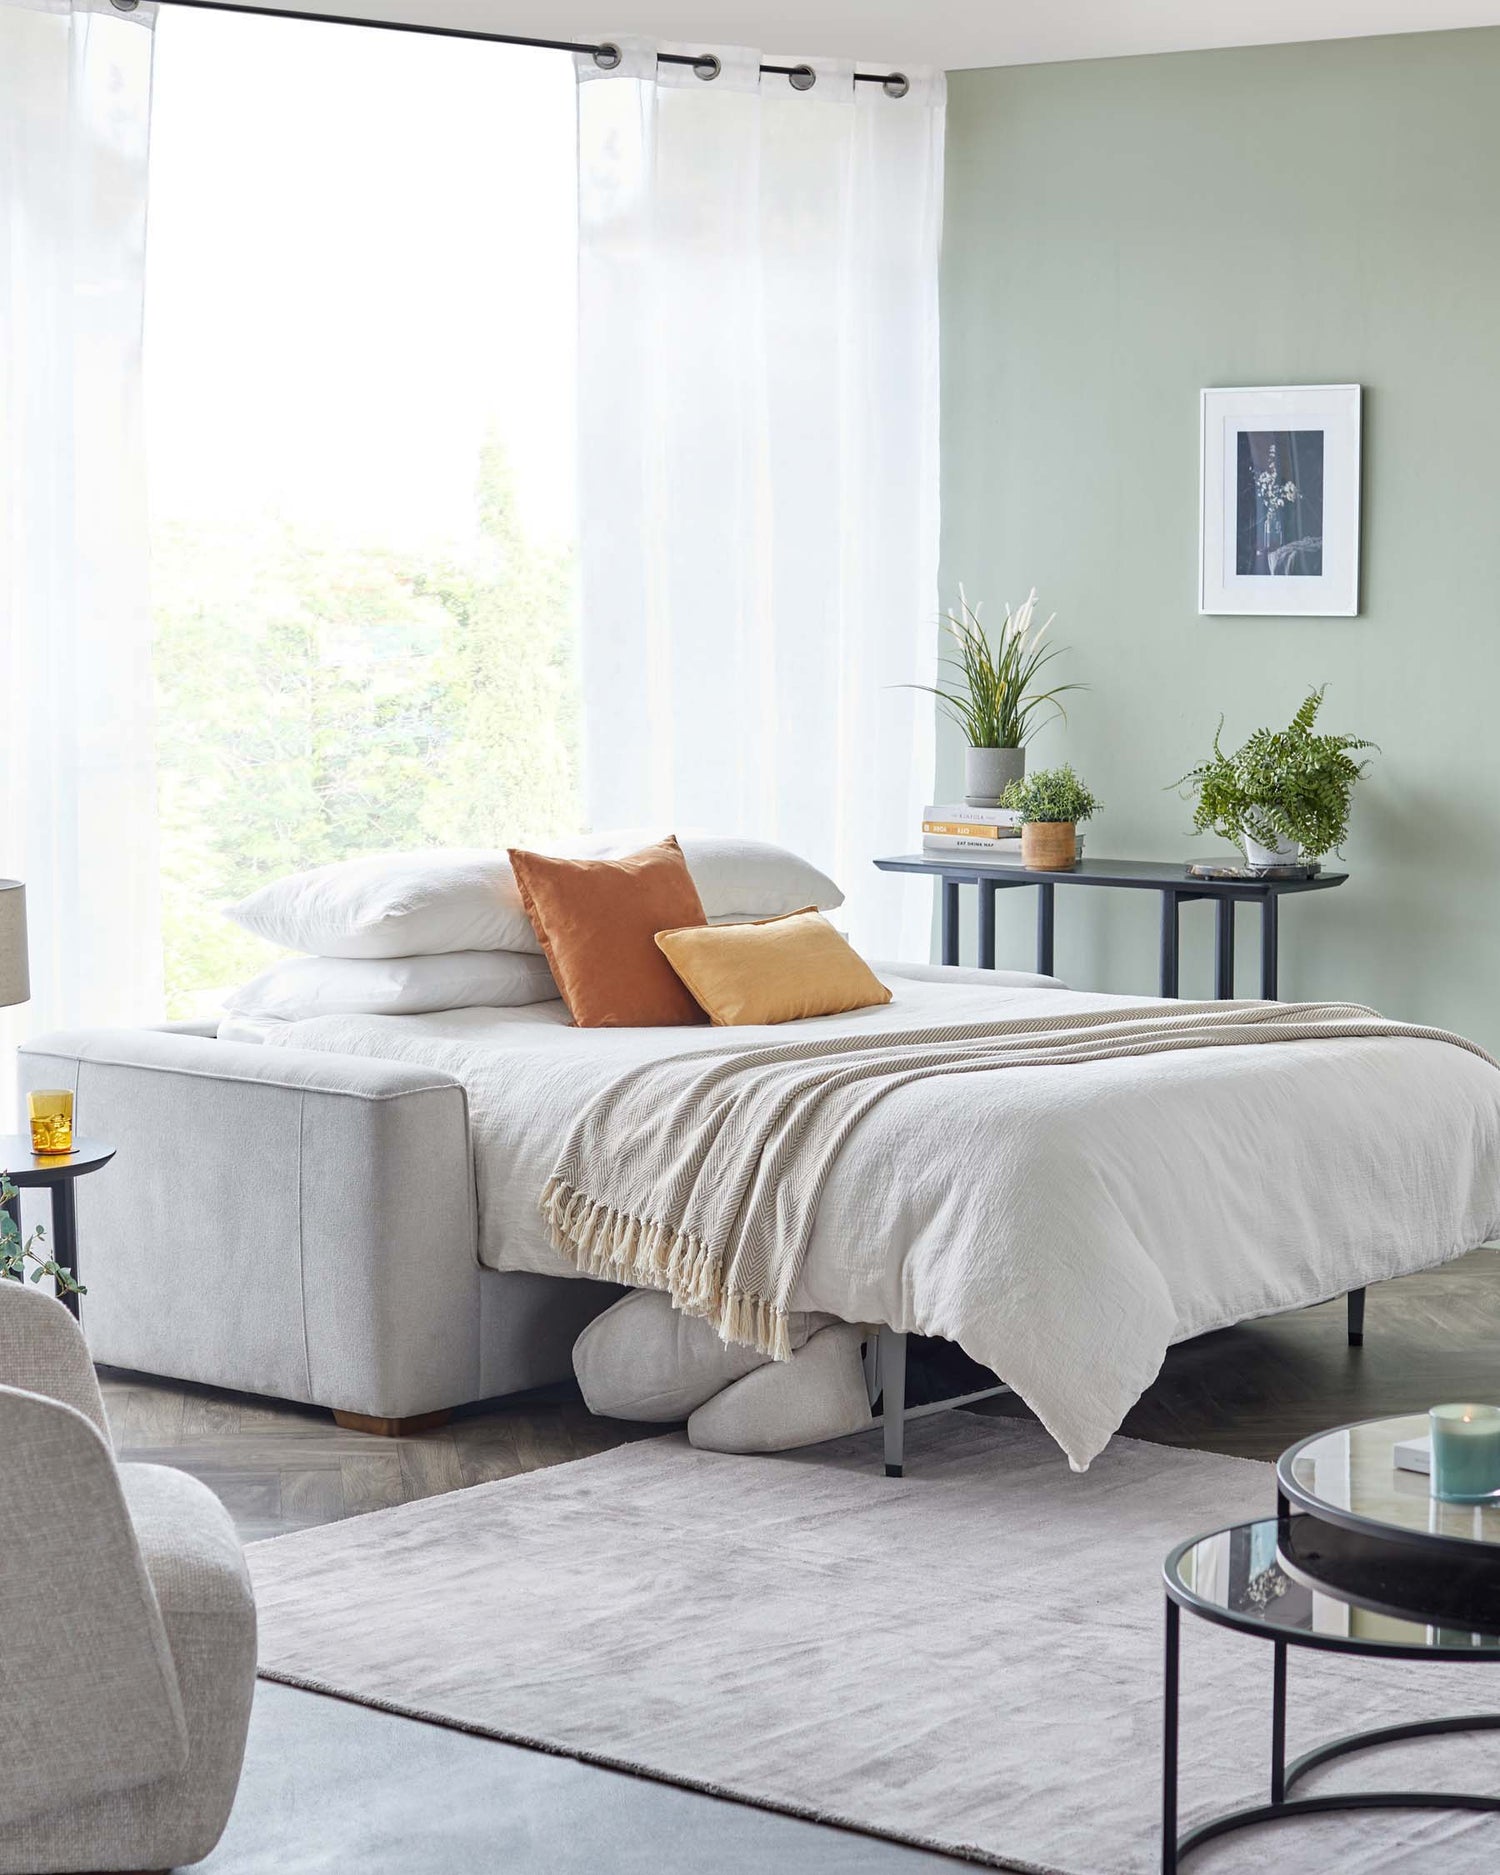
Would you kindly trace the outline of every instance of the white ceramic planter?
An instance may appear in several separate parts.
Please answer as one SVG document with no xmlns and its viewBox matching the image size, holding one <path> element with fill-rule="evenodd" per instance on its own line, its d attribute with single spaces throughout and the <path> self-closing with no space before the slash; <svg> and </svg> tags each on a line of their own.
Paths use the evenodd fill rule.
<svg viewBox="0 0 1500 1875">
<path fill-rule="evenodd" d="M 1295 863 L 1300 860 L 1302 851 L 1300 843 L 1283 840 L 1274 847 L 1269 847 L 1256 840 L 1246 829 L 1242 828 L 1241 837 L 1247 865 L 1253 869 L 1263 869 Z"/>
<path fill-rule="evenodd" d="M 1025 748 L 978 748 L 970 746 L 965 751 L 965 798 L 974 807 L 993 807 L 998 805 L 1005 788 L 1012 782 L 1025 779 Z"/>
</svg>

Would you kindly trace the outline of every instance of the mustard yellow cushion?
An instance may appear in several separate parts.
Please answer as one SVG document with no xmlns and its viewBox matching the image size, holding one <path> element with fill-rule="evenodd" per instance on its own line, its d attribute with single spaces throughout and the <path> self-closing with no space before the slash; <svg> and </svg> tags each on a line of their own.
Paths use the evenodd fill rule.
<svg viewBox="0 0 1500 1875">
<path fill-rule="evenodd" d="M 658 931 L 654 940 L 680 979 L 716 1026 L 771 1024 L 890 1003 L 891 994 L 852 948 L 816 909 L 808 908 L 769 920 L 721 926 L 690 927 Z"/>
</svg>

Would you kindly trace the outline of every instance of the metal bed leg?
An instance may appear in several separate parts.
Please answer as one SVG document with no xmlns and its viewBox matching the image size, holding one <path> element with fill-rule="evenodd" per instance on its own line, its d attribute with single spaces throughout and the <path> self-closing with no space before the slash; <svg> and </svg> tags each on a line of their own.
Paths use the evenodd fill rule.
<svg viewBox="0 0 1500 1875">
<path fill-rule="evenodd" d="M 879 1349 L 885 1470 L 886 1476 L 898 1478 L 903 1475 L 905 1415 L 905 1391 L 907 1336 L 882 1325 L 879 1331 Z"/>
<path fill-rule="evenodd" d="M 1364 1287 L 1349 1291 L 1347 1295 L 1347 1311 L 1348 1343 L 1349 1347 L 1362 1347 L 1364 1340 L 1364 1318 L 1366 1291 Z"/>
</svg>

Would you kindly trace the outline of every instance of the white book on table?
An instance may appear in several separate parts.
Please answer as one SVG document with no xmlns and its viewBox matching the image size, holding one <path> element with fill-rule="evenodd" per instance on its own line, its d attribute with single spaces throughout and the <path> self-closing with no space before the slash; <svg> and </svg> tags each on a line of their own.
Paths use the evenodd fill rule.
<svg viewBox="0 0 1500 1875">
<path fill-rule="evenodd" d="M 973 827 L 981 829 L 986 833 L 992 828 L 998 831 L 1017 830 L 1020 824 L 1016 810 L 1005 808 L 976 808 L 961 804 L 945 806 L 926 806 L 922 816 L 924 828 L 930 826 L 939 831 L 948 831 L 962 827 Z"/>
<path fill-rule="evenodd" d="M 1431 1443 L 1429 1434 L 1395 1442 L 1393 1446 L 1393 1461 L 1396 1468 L 1426 1475 L 1431 1473 Z"/>
<path fill-rule="evenodd" d="M 923 833 L 923 845 L 925 850 L 942 852 L 947 851 L 966 851 L 996 856 L 1008 853 L 1018 858 L 1021 846 L 1019 835 L 996 838 L 955 834 Z"/>
<path fill-rule="evenodd" d="M 1020 838 L 989 839 L 929 834 L 923 837 L 923 851 L 936 856 L 957 853 L 1000 867 L 1009 866 L 1019 868 L 1024 865 Z M 1077 856 L 1082 857 L 1084 848 L 1081 837 L 1077 843 Z"/>
</svg>

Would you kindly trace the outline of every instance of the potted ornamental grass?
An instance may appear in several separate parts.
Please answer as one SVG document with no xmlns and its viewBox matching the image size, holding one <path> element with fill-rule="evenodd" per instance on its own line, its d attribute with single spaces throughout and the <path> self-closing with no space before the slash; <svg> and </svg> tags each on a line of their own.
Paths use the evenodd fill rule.
<svg viewBox="0 0 1500 1875">
<path fill-rule="evenodd" d="M 1070 869 L 1077 861 L 1077 827 L 1100 810 L 1100 803 L 1070 766 L 1066 764 L 1011 783 L 1005 790 L 1001 804 L 1016 811 L 1022 830 L 1022 862 L 1028 868 L 1045 871 Z"/>
<path fill-rule="evenodd" d="M 1354 787 L 1369 767 L 1352 753 L 1377 746 L 1353 735 L 1321 733 L 1315 728 L 1326 686 L 1311 691 L 1286 730 L 1257 729 L 1239 749 L 1227 754 L 1221 747 L 1223 718 L 1215 734 L 1212 756 L 1174 784 L 1195 796 L 1194 831 L 1215 833 L 1242 848 L 1248 868 L 1258 871 L 1315 861 L 1340 847 L 1347 834 Z"/>
<path fill-rule="evenodd" d="M 937 696 L 946 714 L 965 735 L 965 798 L 972 807 L 998 807 L 1007 786 L 1025 775 L 1025 745 L 1042 723 L 1064 713 L 1059 696 L 1082 686 L 1071 683 L 1042 688 L 1040 674 L 1062 649 L 1042 642 L 1055 614 L 1036 626 L 1037 590 L 1013 614 L 1008 605 L 998 630 L 992 635 L 981 620 L 979 606 L 970 606 L 961 586 L 958 610 L 945 613 L 944 625 L 952 649 L 939 660 L 954 675 L 948 684 L 910 686 Z"/>
</svg>

